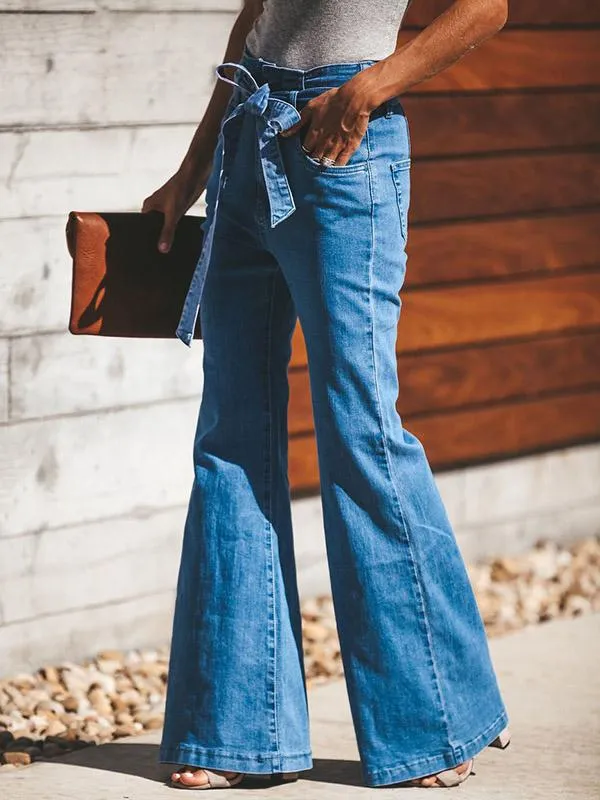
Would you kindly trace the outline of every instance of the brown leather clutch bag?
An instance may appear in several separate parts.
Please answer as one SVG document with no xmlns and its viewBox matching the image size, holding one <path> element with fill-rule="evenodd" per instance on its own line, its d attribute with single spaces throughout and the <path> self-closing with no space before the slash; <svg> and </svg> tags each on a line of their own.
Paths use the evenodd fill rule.
<svg viewBox="0 0 600 800">
<path fill-rule="evenodd" d="M 157 246 L 163 220 L 162 212 L 146 212 L 70 212 L 66 228 L 67 245 L 73 261 L 69 331 L 74 334 L 90 334 L 107 336 L 169 338 L 174 337 L 186 295 L 202 246 L 204 217 L 187 215 L 179 221 L 171 250 L 166 254 L 159 253 Z M 201 338 L 199 314 L 193 338 Z"/>
</svg>

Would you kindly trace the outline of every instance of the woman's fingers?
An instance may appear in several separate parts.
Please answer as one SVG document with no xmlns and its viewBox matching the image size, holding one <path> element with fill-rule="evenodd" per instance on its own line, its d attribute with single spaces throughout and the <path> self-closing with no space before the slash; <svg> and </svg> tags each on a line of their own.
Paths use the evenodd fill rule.
<svg viewBox="0 0 600 800">
<path fill-rule="evenodd" d="M 337 151 L 325 153 L 327 157 L 334 159 L 337 166 L 345 166 L 359 146 L 361 141 L 352 141 L 354 142 L 343 143 Z"/>
<path fill-rule="evenodd" d="M 308 155 L 317 161 L 325 158 L 333 160 L 336 165 L 343 166 L 348 162 L 350 158 L 357 148 L 360 142 L 346 142 L 342 140 L 319 142 L 316 135 L 312 135 L 313 145 L 307 143 L 311 138 L 308 133 L 302 145 Z"/>
<path fill-rule="evenodd" d="M 176 222 L 172 215 L 165 214 L 165 220 L 159 237 L 158 248 L 160 252 L 165 253 L 169 252 L 170 248 L 171 248 L 175 230 Z"/>
<path fill-rule="evenodd" d="M 315 114 L 308 121 L 308 128 L 301 139 L 301 146 L 309 156 L 316 160 L 327 158 L 331 159 L 341 166 L 347 162 L 360 143 L 362 137 L 352 136 L 349 140 L 347 132 L 332 134 L 330 129 L 320 125 L 319 117 Z M 280 135 L 291 133 L 301 125 L 299 121 L 295 126 L 285 131 Z"/>
<path fill-rule="evenodd" d="M 144 200 L 142 205 L 141 212 L 146 213 L 153 210 L 161 210 L 157 205 L 152 195 Z"/>
<path fill-rule="evenodd" d="M 332 158 L 334 157 L 331 153 L 336 150 L 335 144 L 328 135 L 326 138 L 322 129 L 318 130 L 314 127 L 309 126 L 301 141 L 301 145 L 307 154 L 316 159 L 320 159 L 325 155 Z"/>
<path fill-rule="evenodd" d="M 158 248 L 160 252 L 166 253 L 170 250 L 174 236 L 175 224 L 173 220 L 173 216 L 158 199 L 152 196 L 145 199 L 142 205 L 141 212 L 146 213 L 153 211 L 158 211 L 164 215 L 164 221 L 158 241 Z"/>
<path fill-rule="evenodd" d="M 312 150 L 312 156 L 319 159 L 325 157 L 335 160 L 336 165 L 344 167 L 360 146 L 365 134 L 368 122 L 364 122 L 360 125 L 357 125 L 352 131 L 340 133 L 334 136 L 323 137 L 322 135 L 315 135 Z M 310 131 L 306 138 L 308 139 Z"/>
</svg>

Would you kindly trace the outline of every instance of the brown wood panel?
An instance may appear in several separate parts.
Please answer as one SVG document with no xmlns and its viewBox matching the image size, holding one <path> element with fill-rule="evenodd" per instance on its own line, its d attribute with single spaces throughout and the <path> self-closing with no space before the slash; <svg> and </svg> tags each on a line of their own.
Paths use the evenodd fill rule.
<svg viewBox="0 0 600 800">
<path fill-rule="evenodd" d="M 552 272 L 573 268 L 600 265 L 600 211 L 548 214 L 547 216 L 462 223 L 450 223 L 433 226 L 415 226 L 409 230 L 408 245 L 409 258 L 405 286 L 411 288 L 434 283 L 451 283 L 468 280 L 482 280 L 538 272 Z"/>
<path fill-rule="evenodd" d="M 400 352 L 410 352 L 539 335 L 600 326 L 600 271 L 519 280 L 512 282 L 446 287 L 439 289 L 416 290 L 405 294 L 399 327 L 398 345 Z"/>
<path fill-rule="evenodd" d="M 579 274 L 568 274 L 475 285 L 450 286 L 437 289 L 416 290 L 404 293 L 398 332 L 398 351 L 402 353 L 420 352 L 426 350 L 456 347 L 511 339 L 563 333 L 600 326 L 600 271 L 590 271 Z M 300 324 L 297 324 L 293 338 L 292 367 L 301 367 L 307 363 L 306 348 Z"/>
<path fill-rule="evenodd" d="M 288 470 L 291 493 L 293 497 L 316 493 L 319 489 L 319 475 L 316 440 L 313 434 L 305 434 L 305 435 L 291 438 L 289 442 L 288 455 Z"/>
<path fill-rule="evenodd" d="M 515 215 L 573 207 L 596 206 L 600 198 L 600 152 L 545 154 L 462 158 L 438 161 L 418 161 L 413 165 L 410 218 L 413 223 L 501 215 Z"/>
<path fill-rule="evenodd" d="M 492 37 L 452 66 L 431 79 L 420 84 L 410 91 L 419 93 L 428 92 L 467 91 L 556 87 L 600 86 L 600 30 L 593 30 L 537 31 L 508 30 Z M 414 32 L 407 31 L 399 35 L 400 45 L 404 44 L 414 37 Z"/>
<path fill-rule="evenodd" d="M 600 331 L 596 331 L 539 340 L 513 342 L 444 352 L 410 354 L 398 356 L 398 369 L 400 389 L 397 407 L 400 413 L 411 417 L 438 412 L 503 401 L 536 397 L 542 394 L 600 386 Z M 309 433 L 313 428 L 313 420 L 308 373 L 306 369 L 292 371 L 289 376 L 290 388 L 289 418 L 291 434 Z"/>
<path fill-rule="evenodd" d="M 595 0 L 511 0 L 509 4 L 509 26 L 536 25 L 544 26 L 600 24 L 600 4 Z M 419 28 L 427 25 L 451 5 L 452 0 L 414 0 L 408 8 L 402 27 L 414 27 Z"/>
<path fill-rule="evenodd" d="M 543 449 L 549 449 L 600 437 L 600 390 L 534 400 L 523 403 L 502 404 L 497 406 L 475 410 L 468 410 L 415 420 L 408 423 L 408 429 L 420 438 L 426 448 L 433 467 L 437 468 L 518 455 Z"/>
<path fill-rule="evenodd" d="M 311 402 L 311 395 L 308 371 L 306 367 L 290 371 L 288 376 L 290 391 L 290 396 L 288 410 L 288 426 L 290 435 L 297 435 L 311 432 L 314 427 L 314 421 Z"/>
<path fill-rule="evenodd" d="M 413 157 L 456 155 L 471 153 L 564 147 L 581 148 L 600 143 L 600 91 L 591 90 L 573 93 L 542 91 L 536 94 L 514 94 L 492 95 L 487 94 L 415 96 L 407 95 L 403 101 L 411 131 Z"/>
<path fill-rule="evenodd" d="M 398 370 L 400 387 L 398 409 L 401 414 L 414 415 L 520 398 L 529 398 L 543 394 L 600 386 L 600 331 L 548 339 L 519 342 L 458 350 L 450 352 L 400 355 L 398 359 Z M 304 391 L 310 391 L 306 381 Z"/>
<path fill-rule="evenodd" d="M 450 412 L 414 420 L 405 418 L 402 424 L 422 441 L 430 463 L 434 469 L 445 469 L 568 446 L 600 438 L 600 390 L 579 392 L 524 402 L 507 403 L 492 407 Z M 290 438 L 289 469 L 291 488 L 294 496 L 317 491 L 319 485 L 316 441 L 312 433 Z"/>
</svg>

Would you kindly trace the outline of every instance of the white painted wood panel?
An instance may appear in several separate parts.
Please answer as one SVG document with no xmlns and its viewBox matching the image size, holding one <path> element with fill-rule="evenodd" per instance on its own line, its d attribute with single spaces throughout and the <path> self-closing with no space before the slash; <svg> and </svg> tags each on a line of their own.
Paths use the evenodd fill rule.
<svg viewBox="0 0 600 800">
<path fill-rule="evenodd" d="M 9 355 L 9 342 L 5 339 L 0 339 L 0 423 L 8 421 L 9 407 L 9 373 L 8 369 Z M 1 447 L 2 430 L 0 428 L 0 445 Z"/>
<path fill-rule="evenodd" d="M 0 28 L 0 72 L 4 77 L 0 85 L 0 126 L 44 126 L 199 121 L 216 78 L 214 69 L 222 59 L 234 19 L 234 13 L 104 13 L 97 14 L 4 14 Z"/>
<path fill-rule="evenodd" d="M 179 166 L 193 136 L 194 126 L 181 125 L 140 128 L 19 132 L 0 133 L 0 218 L 33 217 L 63 215 L 63 230 L 69 210 L 140 210 L 145 197 L 165 182 Z"/>
<path fill-rule="evenodd" d="M 13 339 L 11 350 L 11 421 L 91 411 L 100 409 L 181 398 L 200 398 L 202 386 L 202 341 L 195 342 L 191 349 L 176 339 L 141 340 L 61 333 Z"/>
<path fill-rule="evenodd" d="M 43 664 L 63 663 L 67 658 L 78 659 L 91 656 L 101 649 L 120 649 L 127 650 L 137 647 L 154 647 L 170 638 L 174 592 L 168 591 L 138 597 L 134 599 L 96 607 L 92 606 L 56 615 L 49 615 L 24 623 L 0 626 L 0 661 L 7 673 L 37 669 Z"/>
<path fill-rule="evenodd" d="M 526 509 L 530 515 L 561 509 L 600 500 L 600 449 L 595 443 L 587 446 L 568 448 L 560 451 L 484 466 L 466 472 L 464 521 L 467 526 L 485 525 L 522 518 Z"/>
<path fill-rule="evenodd" d="M 516 515 L 509 521 L 500 522 L 486 521 L 477 526 L 459 526 L 456 531 L 458 542 L 465 559 L 474 563 L 494 556 L 518 554 L 526 551 L 542 540 L 553 541 L 563 546 L 579 539 L 600 535 L 600 500 L 558 507 L 551 511 L 530 511 L 526 508 L 522 509 L 521 515 Z"/>
<path fill-rule="evenodd" d="M 62 329 L 66 330 L 70 303 L 71 261 L 65 243 L 66 215 L 52 218 L 0 220 L 0 331 L 0 335 Z"/>
<path fill-rule="evenodd" d="M 124 11 L 200 11 L 229 12 L 236 12 L 240 10 L 243 4 L 242 0 L 101 0 L 103 7 L 113 10 Z"/>
<path fill-rule="evenodd" d="M 25 12 L 37 11 L 45 13 L 66 11 L 71 12 L 90 12 L 106 10 L 150 12 L 179 11 L 208 11 L 221 12 L 236 11 L 241 8 L 241 0 L 0 0 L 0 11 Z"/>
<path fill-rule="evenodd" d="M 8 536 L 102 519 L 108 516 L 138 513 L 187 504 L 193 478 L 192 448 L 199 402 L 194 399 L 164 403 L 143 407 L 13 424 L 2 429 L 3 445 L 0 449 L 0 536 Z"/>
<path fill-rule="evenodd" d="M 93 12 L 99 8 L 100 4 L 94 0 L 0 0 L 0 11 L 6 11 L 15 13 L 24 12 L 39 12 L 43 13 L 58 12 Z"/>
<path fill-rule="evenodd" d="M 18 538 L 0 539 L 0 602 L 3 623 L 7 624 L 92 606 L 108 605 L 145 595 L 173 590 L 176 580 L 186 509 L 181 507 L 143 517 L 113 518 L 96 523 L 34 533 Z"/>
</svg>

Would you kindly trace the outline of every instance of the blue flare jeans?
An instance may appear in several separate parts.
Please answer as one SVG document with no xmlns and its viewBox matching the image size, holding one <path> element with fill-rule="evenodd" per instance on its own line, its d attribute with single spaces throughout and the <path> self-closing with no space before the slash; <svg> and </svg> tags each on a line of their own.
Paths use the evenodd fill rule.
<svg viewBox="0 0 600 800">
<path fill-rule="evenodd" d="M 235 69 L 232 96 L 223 119 L 208 185 L 204 244 L 175 335 L 190 346 L 198 314 L 202 330 L 204 383 L 193 447 L 193 476 L 178 579 L 161 761 L 252 773 L 307 770 L 312 763 L 288 477 L 288 368 L 293 330 L 299 318 L 306 345 L 328 565 L 346 685 L 365 783 L 372 786 L 394 783 L 453 767 L 480 752 L 508 723 L 490 656 L 485 632 L 463 560 L 422 445 L 403 425 L 397 409 L 398 385 L 396 342 L 405 269 L 410 180 L 410 147 L 407 121 L 399 99 L 389 99 L 371 113 L 366 134 L 346 165 L 323 166 L 300 147 L 305 129 L 287 139 L 277 135 L 300 119 L 299 111 L 309 99 L 350 79 L 373 61 L 325 64 L 308 70 L 285 68 L 246 51 Z"/>
</svg>

